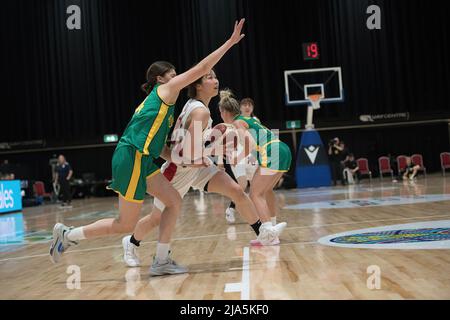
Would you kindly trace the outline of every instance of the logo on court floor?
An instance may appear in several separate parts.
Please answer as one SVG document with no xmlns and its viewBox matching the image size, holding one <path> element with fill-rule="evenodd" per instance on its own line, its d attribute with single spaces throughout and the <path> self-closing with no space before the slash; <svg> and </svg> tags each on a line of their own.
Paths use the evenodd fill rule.
<svg viewBox="0 0 450 320">
<path fill-rule="evenodd" d="M 394 249 L 450 249 L 450 220 L 443 220 L 441 221 L 430 221 L 388 226 L 350 231 L 338 234 L 330 235 L 319 239 L 318 242 L 324 245 L 352 248 Z"/>
<path fill-rule="evenodd" d="M 428 229 L 420 229 L 398 230 L 379 232 L 365 233 L 339 237 L 329 240 L 335 243 L 360 244 L 371 244 L 394 243 L 405 243 L 418 242 L 435 241 L 450 240 L 450 228 L 430 228 Z"/>
<path fill-rule="evenodd" d="M 450 194 L 432 194 L 428 195 L 424 194 L 425 195 L 397 196 L 393 196 L 377 198 L 342 199 L 342 200 L 311 202 L 300 203 L 286 206 L 285 209 L 295 210 L 308 209 L 339 209 L 350 208 L 373 207 L 384 206 L 403 205 L 407 204 L 409 205 L 421 203 L 425 203 L 443 201 L 450 201 Z"/>
</svg>

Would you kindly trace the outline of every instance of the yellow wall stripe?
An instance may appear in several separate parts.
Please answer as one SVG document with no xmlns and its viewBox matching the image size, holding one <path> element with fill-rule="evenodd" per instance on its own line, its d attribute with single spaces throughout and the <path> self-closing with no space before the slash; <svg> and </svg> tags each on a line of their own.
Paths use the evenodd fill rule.
<svg viewBox="0 0 450 320">
<path fill-rule="evenodd" d="M 136 193 L 137 184 L 139 180 L 141 172 L 141 162 L 142 154 L 138 151 L 136 149 L 134 164 L 131 179 L 124 198 L 127 199 L 133 199 L 134 197 L 135 191 Z"/>
<path fill-rule="evenodd" d="M 150 130 L 145 143 L 143 151 L 145 155 L 149 155 L 149 151 L 148 148 L 151 142 L 158 131 L 160 127 L 164 120 L 169 108 L 166 104 L 162 103 L 160 106 L 158 114 Z"/>
</svg>

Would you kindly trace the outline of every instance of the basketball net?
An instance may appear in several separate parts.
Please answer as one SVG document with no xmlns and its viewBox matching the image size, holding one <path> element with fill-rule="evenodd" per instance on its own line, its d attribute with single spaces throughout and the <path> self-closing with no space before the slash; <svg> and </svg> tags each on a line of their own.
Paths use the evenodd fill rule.
<svg viewBox="0 0 450 320">
<path fill-rule="evenodd" d="M 309 95 L 308 98 L 310 100 L 311 104 L 308 108 L 307 117 L 307 123 L 305 127 L 307 129 L 314 129 L 314 124 L 312 123 L 313 117 L 313 110 L 317 110 L 320 109 L 320 103 L 322 99 L 322 95 L 320 94 L 311 94 L 313 95 Z"/>
</svg>

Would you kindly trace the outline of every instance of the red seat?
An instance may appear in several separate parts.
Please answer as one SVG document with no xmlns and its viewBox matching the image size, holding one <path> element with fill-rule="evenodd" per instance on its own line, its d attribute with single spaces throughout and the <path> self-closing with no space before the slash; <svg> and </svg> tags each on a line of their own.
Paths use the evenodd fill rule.
<svg viewBox="0 0 450 320">
<path fill-rule="evenodd" d="M 34 189 L 35 196 L 39 196 L 45 198 L 51 199 L 51 194 L 46 192 L 44 183 L 41 181 L 36 181 L 33 186 L 33 191 Z"/>
<path fill-rule="evenodd" d="M 419 171 L 423 171 L 426 178 L 426 168 L 424 166 L 423 162 L 423 158 L 421 154 L 413 154 L 411 157 L 411 162 L 415 165 L 421 166 L 420 167 Z"/>
<path fill-rule="evenodd" d="M 450 152 L 444 152 L 440 154 L 441 166 L 443 175 L 445 176 L 445 171 L 446 169 L 450 169 Z"/>
<path fill-rule="evenodd" d="M 405 171 L 407 166 L 407 156 L 403 155 L 401 155 L 397 157 L 397 165 L 398 173 L 399 175 Z"/>
<path fill-rule="evenodd" d="M 390 173 L 393 180 L 393 171 L 390 164 L 390 160 L 388 157 L 384 156 L 381 157 L 379 157 L 378 161 L 379 167 L 380 179 L 382 179 L 384 173 Z"/>
<path fill-rule="evenodd" d="M 372 178 L 372 174 L 369 168 L 368 159 L 364 158 L 360 158 L 356 160 L 359 171 L 361 175 L 368 175 L 369 177 L 370 182 Z"/>
</svg>

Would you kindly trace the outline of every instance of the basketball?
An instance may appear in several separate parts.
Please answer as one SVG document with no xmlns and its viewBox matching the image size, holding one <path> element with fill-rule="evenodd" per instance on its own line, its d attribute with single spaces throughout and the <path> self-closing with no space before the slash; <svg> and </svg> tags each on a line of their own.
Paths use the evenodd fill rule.
<svg viewBox="0 0 450 320">
<path fill-rule="evenodd" d="M 213 127 L 210 135 L 208 140 L 214 143 L 219 138 L 218 146 L 221 146 L 223 154 L 231 152 L 237 148 L 238 142 L 238 134 L 235 127 L 233 125 L 224 123 L 220 123 Z"/>
<path fill-rule="evenodd" d="M 220 123 L 212 128 L 212 133 L 211 131 L 210 140 L 212 144 L 217 138 L 218 138 L 224 135 L 227 129 L 228 129 L 227 124 L 223 123 Z"/>
</svg>

